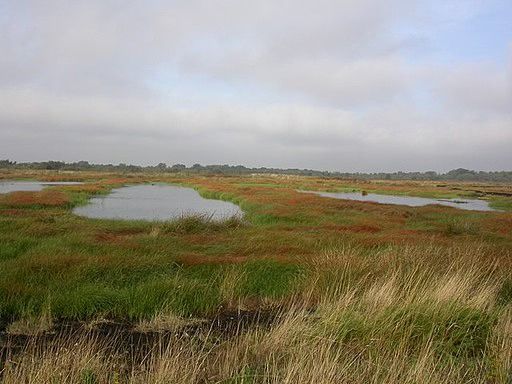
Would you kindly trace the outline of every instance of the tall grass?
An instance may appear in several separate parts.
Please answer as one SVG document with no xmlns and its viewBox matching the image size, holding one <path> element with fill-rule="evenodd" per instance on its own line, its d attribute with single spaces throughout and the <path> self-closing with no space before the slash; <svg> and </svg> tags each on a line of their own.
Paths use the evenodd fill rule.
<svg viewBox="0 0 512 384">
<path fill-rule="evenodd" d="M 501 296 L 509 271 L 503 268 L 503 258 L 510 258 L 510 254 L 496 254 L 484 249 L 466 247 L 448 248 L 425 246 L 378 249 L 369 252 L 359 247 L 346 245 L 340 248 L 334 248 L 302 262 L 311 272 L 300 280 L 300 290 L 282 304 L 274 322 L 269 328 L 257 325 L 228 335 L 213 325 L 200 326 L 194 334 L 179 330 L 183 321 L 170 312 L 163 312 L 151 322 L 143 322 L 139 328 L 146 331 L 172 329 L 173 335 L 159 333 L 149 349 L 128 346 L 121 336 L 99 337 L 100 333 L 63 334 L 49 341 L 28 342 L 22 351 L 10 353 L 3 371 L 3 381 L 7 383 L 276 383 L 508 383 L 512 377 L 512 301 Z M 233 267 L 226 270 L 224 277 L 219 283 L 224 298 L 234 301 L 250 270 L 242 272 Z"/>
<path fill-rule="evenodd" d="M 171 234 L 185 234 L 196 233 L 213 232 L 233 230 L 244 227 L 249 224 L 240 216 L 236 216 L 236 215 L 224 218 L 220 220 L 214 220 L 213 215 L 201 214 L 197 214 L 193 215 L 185 215 L 177 219 L 160 224 L 154 227 L 154 234 L 162 233 Z"/>
</svg>

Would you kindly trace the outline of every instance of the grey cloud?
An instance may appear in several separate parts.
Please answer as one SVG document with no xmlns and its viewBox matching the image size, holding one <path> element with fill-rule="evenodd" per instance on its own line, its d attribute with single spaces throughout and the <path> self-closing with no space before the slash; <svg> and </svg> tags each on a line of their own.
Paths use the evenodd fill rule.
<svg viewBox="0 0 512 384">
<path fill-rule="evenodd" d="M 511 159 L 503 143 L 512 142 L 511 89 L 512 64 L 505 69 L 491 61 L 439 64 L 427 56 L 415 61 L 414 50 L 426 49 L 433 21 L 443 25 L 463 22 L 486 6 L 483 2 L 471 1 L 468 13 L 458 0 L 451 0 L 452 8 L 437 7 L 439 0 L 427 5 L 421 1 L 327 0 L 263 0 L 258 2 L 193 0 L 129 2 L 92 0 L 85 2 L 19 0 L 2 6 L 6 15 L 0 21 L 0 155 L 17 160 L 49 159 L 138 162 L 179 161 L 356 170 L 399 169 L 406 164 L 409 170 L 466 166 L 493 168 L 505 168 Z M 226 88 L 235 94 L 229 104 L 215 96 Z M 269 100 L 253 100 L 251 90 L 269 96 Z M 467 154 L 481 153 L 478 164 Z M 167 96 L 175 88 L 185 93 Z"/>
<path fill-rule="evenodd" d="M 462 66 L 455 69 L 451 68 L 440 73 L 436 74 L 437 80 L 434 91 L 436 96 L 442 99 L 446 109 L 452 110 L 463 111 L 512 114 L 512 59 L 511 66 L 509 71 L 488 63 Z"/>
</svg>

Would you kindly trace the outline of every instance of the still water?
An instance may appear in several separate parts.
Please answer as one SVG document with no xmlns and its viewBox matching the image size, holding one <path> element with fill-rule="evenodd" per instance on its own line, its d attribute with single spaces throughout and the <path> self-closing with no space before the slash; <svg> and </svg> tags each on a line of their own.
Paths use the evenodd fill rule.
<svg viewBox="0 0 512 384">
<path fill-rule="evenodd" d="M 337 193 L 308 191 L 300 191 L 300 192 L 316 194 L 324 197 L 371 202 L 375 202 L 385 204 L 404 205 L 416 207 L 432 204 L 438 204 L 467 210 L 486 211 L 497 211 L 490 207 L 487 201 L 475 199 L 437 199 L 418 197 L 390 195 L 385 195 L 369 193 L 366 196 L 359 192 L 345 192 Z"/>
<path fill-rule="evenodd" d="M 140 185 L 130 186 L 114 189 L 108 196 L 92 198 L 87 205 L 75 208 L 73 212 L 78 215 L 90 218 L 161 221 L 174 219 L 189 215 L 204 215 L 215 220 L 225 219 L 234 216 L 241 216 L 244 212 L 236 205 L 229 202 L 202 198 L 195 189 L 162 184 Z"/>
<path fill-rule="evenodd" d="M 27 181 L 0 181 L 0 194 L 8 193 L 12 192 L 21 191 L 40 191 L 46 187 L 50 186 L 61 185 L 74 185 L 83 184 L 80 182 L 49 182 Z"/>
</svg>

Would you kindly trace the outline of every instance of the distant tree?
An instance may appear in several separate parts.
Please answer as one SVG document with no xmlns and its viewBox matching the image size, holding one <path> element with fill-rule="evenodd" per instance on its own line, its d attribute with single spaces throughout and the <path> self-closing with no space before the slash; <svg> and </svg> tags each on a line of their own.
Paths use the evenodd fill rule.
<svg viewBox="0 0 512 384">
<path fill-rule="evenodd" d="M 81 169 L 85 169 L 90 168 L 90 165 L 88 161 L 78 161 L 76 164 L 77 167 Z"/>
<path fill-rule="evenodd" d="M 171 170 L 176 171 L 181 171 L 186 169 L 187 168 L 186 165 L 182 164 L 175 164 L 171 166 Z"/>
<path fill-rule="evenodd" d="M 236 165 L 232 166 L 227 164 L 208 165 L 204 166 L 198 163 L 189 168 L 183 164 L 175 164 L 169 167 L 164 163 L 160 163 L 155 166 L 140 166 L 121 163 L 117 165 L 109 164 L 95 164 L 84 161 L 80 161 L 73 163 L 67 163 L 60 161 L 37 162 L 17 163 L 4 158 L 0 163 L 0 168 L 51 170 L 89 170 L 109 172 L 134 172 L 154 171 L 179 172 L 186 171 L 210 175 L 244 175 L 256 173 L 265 174 L 280 174 L 310 176 L 326 178 L 361 180 L 459 180 L 512 182 L 512 171 L 495 171 L 491 172 L 470 170 L 462 168 L 455 169 L 445 173 L 438 173 L 434 171 L 420 172 L 406 172 L 400 171 L 392 173 L 367 173 L 331 172 L 306 169 L 283 169 L 262 167 L 258 168 L 249 168 L 242 165 Z"/>
<path fill-rule="evenodd" d="M 16 165 L 16 162 L 12 161 L 8 160 L 10 159 L 6 159 L 4 160 L 0 160 L 0 168 L 8 168 L 12 167 Z"/>
<path fill-rule="evenodd" d="M 44 164 L 44 169 L 51 170 L 58 170 L 64 168 L 66 164 L 64 162 L 60 161 L 49 161 L 45 163 Z"/>
<path fill-rule="evenodd" d="M 424 173 L 425 178 L 430 180 L 434 180 L 438 177 L 437 172 L 433 171 L 428 171 Z"/>
<path fill-rule="evenodd" d="M 165 163 L 161 162 L 162 163 L 159 163 L 156 167 L 158 170 L 163 171 L 167 170 L 167 165 Z"/>
</svg>

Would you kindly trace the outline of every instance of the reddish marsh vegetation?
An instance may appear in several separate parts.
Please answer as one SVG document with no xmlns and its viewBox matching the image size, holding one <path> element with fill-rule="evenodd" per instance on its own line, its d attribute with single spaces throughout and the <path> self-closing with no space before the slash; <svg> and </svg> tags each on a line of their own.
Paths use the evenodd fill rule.
<svg viewBox="0 0 512 384">
<path fill-rule="evenodd" d="M 8 207 L 33 206 L 61 206 L 69 203 L 69 198 L 64 192 L 51 190 L 45 190 L 38 192 L 33 192 L 19 191 L 10 193 L 2 196 L 0 194 L 0 205 Z"/>
</svg>

